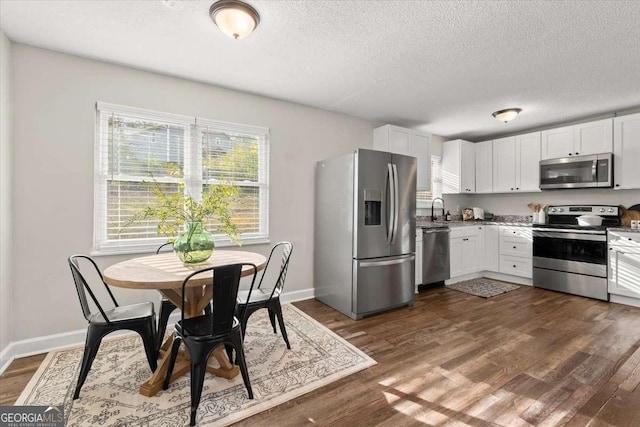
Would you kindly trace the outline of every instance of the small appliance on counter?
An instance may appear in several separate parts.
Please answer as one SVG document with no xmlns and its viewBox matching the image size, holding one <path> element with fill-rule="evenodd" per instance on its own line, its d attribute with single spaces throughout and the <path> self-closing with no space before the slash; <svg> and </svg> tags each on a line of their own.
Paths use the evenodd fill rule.
<svg viewBox="0 0 640 427">
<path fill-rule="evenodd" d="M 473 212 L 473 218 L 476 220 L 484 220 L 485 218 L 485 214 L 484 209 L 478 207 L 474 207 L 472 208 Z"/>
</svg>

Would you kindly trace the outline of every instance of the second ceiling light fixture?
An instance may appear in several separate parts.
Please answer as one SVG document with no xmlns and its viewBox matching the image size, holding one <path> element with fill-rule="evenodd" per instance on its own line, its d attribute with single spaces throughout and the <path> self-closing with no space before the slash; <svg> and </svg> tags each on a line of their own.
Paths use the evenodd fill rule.
<svg viewBox="0 0 640 427">
<path fill-rule="evenodd" d="M 510 108 L 508 109 L 500 110 L 493 113 L 492 112 L 492 116 L 498 120 L 503 122 L 506 123 L 514 119 L 522 110 L 523 109 L 517 108 Z"/>
<path fill-rule="evenodd" d="M 210 6 L 209 13 L 215 24 L 226 34 L 235 39 L 240 39 L 246 37 L 252 33 L 254 29 L 258 26 L 260 19 L 258 12 L 251 6 L 243 2 L 236 0 L 219 0 Z"/>
</svg>

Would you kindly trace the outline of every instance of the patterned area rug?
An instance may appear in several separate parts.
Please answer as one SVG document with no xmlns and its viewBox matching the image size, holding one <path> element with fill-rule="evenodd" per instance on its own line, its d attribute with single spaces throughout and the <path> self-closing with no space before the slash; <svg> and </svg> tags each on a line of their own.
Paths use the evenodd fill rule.
<svg viewBox="0 0 640 427">
<path fill-rule="evenodd" d="M 370 357 L 293 306 L 286 303 L 282 309 L 292 350 L 287 350 L 279 330 L 277 335 L 273 333 L 266 310 L 257 311 L 250 319 L 245 340 L 245 350 L 254 397 L 249 401 L 241 376 L 228 380 L 207 374 L 197 417 L 197 426 L 221 426 L 231 424 L 376 364 Z M 167 389 L 150 398 L 138 394 L 139 386 L 151 375 L 139 336 L 133 334 L 103 341 L 78 400 L 73 402 L 72 398 L 84 347 L 77 347 L 49 353 L 15 405 L 63 405 L 67 426 L 157 426 L 168 427 L 189 425 L 190 383 L 188 372 Z"/>
<path fill-rule="evenodd" d="M 505 282 L 484 278 L 477 278 L 446 286 L 448 288 L 473 295 L 485 298 L 489 298 L 518 289 L 521 286 Z"/>
</svg>

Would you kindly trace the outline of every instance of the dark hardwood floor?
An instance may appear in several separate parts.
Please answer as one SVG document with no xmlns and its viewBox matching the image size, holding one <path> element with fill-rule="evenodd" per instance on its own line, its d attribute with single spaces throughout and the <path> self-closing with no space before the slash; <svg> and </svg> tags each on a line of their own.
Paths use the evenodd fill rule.
<svg viewBox="0 0 640 427">
<path fill-rule="evenodd" d="M 369 426 L 381 425 L 388 426 L 438 425 L 455 426 L 558 426 L 640 426 L 640 309 L 526 287 L 487 300 L 444 288 L 436 288 L 419 294 L 413 307 L 395 310 L 356 322 L 315 300 L 301 301 L 295 305 L 373 357 L 379 364 L 238 423 L 242 426 L 298 426 L 302 425 Z M 44 356 L 35 356 L 15 361 L 0 378 L 0 406 L 14 402 Z"/>
</svg>

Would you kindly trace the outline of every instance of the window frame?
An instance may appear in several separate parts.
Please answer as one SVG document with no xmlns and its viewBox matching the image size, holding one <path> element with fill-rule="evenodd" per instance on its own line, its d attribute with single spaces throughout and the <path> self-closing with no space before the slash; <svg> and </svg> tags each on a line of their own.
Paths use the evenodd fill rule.
<svg viewBox="0 0 640 427">
<path fill-rule="evenodd" d="M 202 140 L 196 136 L 200 133 L 200 126 L 206 125 L 216 130 L 243 133 L 256 136 L 258 140 L 258 183 L 254 185 L 244 184 L 239 186 L 255 186 L 260 188 L 258 220 L 259 231 L 255 233 L 246 233 L 240 236 L 243 245 L 270 243 L 269 232 L 269 153 L 270 147 L 269 128 L 225 122 L 214 120 L 162 112 L 101 102 L 96 102 L 94 158 L 93 242 L 91 256 L 144 253 L 156 251 L 157 247 L 166 242 L 167 238 L 162 236 L 121 240 L 108 240 L 107 235 L 107 209 L 108 183 L 110 175 L 108 153 L 108 149 L 104 149 L 110 138 L 104 141 L 104 136 L 108 134 L 108 118 L 114 114 L 144 120 L 165 122 L 175 126 L 184 126 L 185 134 L 183 152 L 184 174 L 182 179 L 162 177 L 155 178 L 157 182 L 178 183 L 183 182 L 185 190 L 197 199 L 201 197 L 203 185 L 207 183 L 202 176 Z M 217 233 L 214 237 L 216 247 L 238 246 L 228 236 Z M 148 178 L 141 179 L 137 176 L 131 176 L 130 182 L 148 180 Z M 126 174 L 119 177 L 126 178 Z"/>
</svg>

